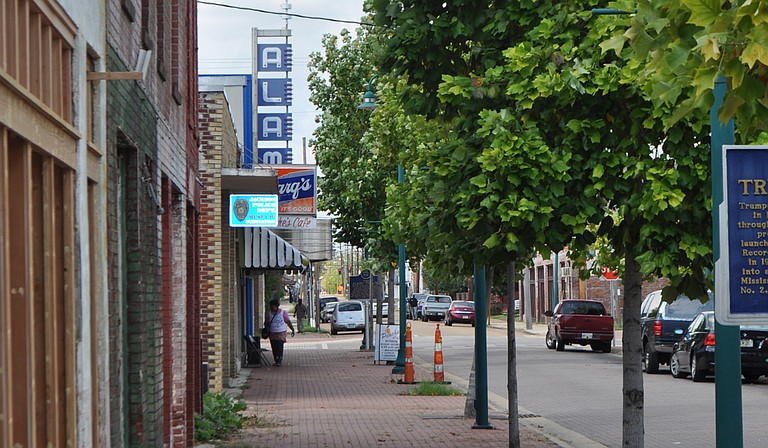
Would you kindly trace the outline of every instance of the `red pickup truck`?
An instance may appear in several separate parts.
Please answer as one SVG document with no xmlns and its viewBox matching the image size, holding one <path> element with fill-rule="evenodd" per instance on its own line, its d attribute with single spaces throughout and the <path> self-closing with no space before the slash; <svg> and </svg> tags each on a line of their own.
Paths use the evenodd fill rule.
<svg viewBox="0 0 768 448">
<path fill-rule="evenodd" d="M 554 311 L 545 311 L 545 315 L 551 318 L 548 324 L 548 330 L 546 336 L 546 348 L 564 351 L 565 345 L 578 344 L 584 346 L 588 345 L 595 351 L 601 351 L 609 354 L 611 350 L 611 343 L 614 337 L 614 324 L 613 317 L 607 313 L 603 304 L 599 301 L 579 300 L 563 300 L 556 307 Z"/>
</svg>

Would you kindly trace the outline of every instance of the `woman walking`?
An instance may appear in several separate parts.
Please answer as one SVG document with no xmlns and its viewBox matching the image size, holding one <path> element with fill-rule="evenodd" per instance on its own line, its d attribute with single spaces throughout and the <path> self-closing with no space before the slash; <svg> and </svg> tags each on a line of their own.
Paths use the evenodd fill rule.
<svg viewBox="0 0 768 448">
<path fill-rule="evenodd" d="M 287 329 L 290 328 L 293 336 L 295 335 L 295 331 L 287 312 L 279 308 L 280 302 L 276 299 L 270 300 L 270 312 L 266 317 L 264 326 L 269 329 L 269 337 L 274 359 L 274 366 L 280 366 L 282 362 L 284 346 L 287 338 Z"/>
</svg>

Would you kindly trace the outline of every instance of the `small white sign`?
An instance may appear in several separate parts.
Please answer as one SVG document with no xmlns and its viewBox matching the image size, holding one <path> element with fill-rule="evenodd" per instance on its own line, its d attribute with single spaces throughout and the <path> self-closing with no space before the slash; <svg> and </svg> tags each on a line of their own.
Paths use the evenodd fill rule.
<svg viewBox="0 0 768 448">
<path fill-rule="evenodd" d="M 374 362 L 389 361 L 396 361 L 398 356 L 400 340 L 400 334 L 399 325 L 380 325 L 378 328 L 374 354 Z"/>
</svg>

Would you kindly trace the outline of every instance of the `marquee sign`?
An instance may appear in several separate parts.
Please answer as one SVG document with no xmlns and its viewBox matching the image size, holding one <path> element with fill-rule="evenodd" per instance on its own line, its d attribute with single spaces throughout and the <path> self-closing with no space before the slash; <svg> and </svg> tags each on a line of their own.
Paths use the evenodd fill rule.
<svg viewBox="0 0 768 448">
<path fill-rule="evenodd" d="M 290 72 L 292 69 L 292 48 L 291 44 L 257 44 L 257 67 L 259 72 Z"/>
<path fill-rule="evenodd" d="M 283 215 L 285 214 L 296 215 L 316 215 L 316 170 L 314 166 L 304 165 L 305 166 L 297 165 L 294 167 L 286 167 L 288 166 L 277 167 L 278 179 L 279 214 Z"/>
</svg>

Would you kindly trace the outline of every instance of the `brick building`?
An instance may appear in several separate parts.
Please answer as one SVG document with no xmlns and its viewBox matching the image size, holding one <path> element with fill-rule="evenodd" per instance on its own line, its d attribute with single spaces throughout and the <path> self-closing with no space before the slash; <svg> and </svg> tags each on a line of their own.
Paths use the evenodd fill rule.
<svg viewBox="0 0 768 448">
<path fill-rule="evenodd" d="M 614 317 L 619 321 L 622 317 L 624 304 L 623 285 L 621 279 L 610 281 L 602 277 L 593 276 L 585 280 L 579 279 L 578 272 L 573 268 L 565 250 L 558 255 L 558 274 L 559 281 L 557 290 L 558 300 L 570 299 L 595 300 L 601 301 L 609 312 L 613 310 Z M 554 285 L 555 271 L 554 273 L 555 259 L 554 255 L 549 259 L 544 259 L 539 255 L 533 261 L 533 266 L 527 269 L 530 288 L 533 320 L 539 322 L 546 322 L 544 312 L 553 308 L 555 290 Z M 643 297 L 652 291 L 660 289 L 669 284 L 663 278 L 644 282 L 642 288 Z M 518 298 L 523 298 L 523 291 L 524 281 L 519 281 L 516 291 Z M 525 312 L 524 300 L 521 300 L 521 317 Z"/>
<path fill-rule="evenodd" d="M 138 80 L 109 79 L 106 83 L 107 226 L 108 295 L 109 437 L 111 446 L 189 446 L 193 444 L 194 412 L 201 410 L 198 272 L 197 256 L 199 200 L 197 113 L 196 2 L 184 0 L 157 2 L 123 0 L 106 2 L 106 68 L 109 73 L 132 72 L 145 52 L 151 52 L 145 74 Z"/>
</svg>

